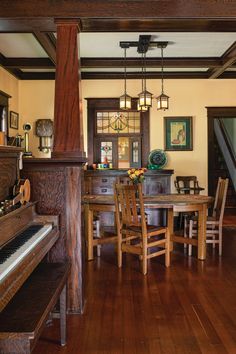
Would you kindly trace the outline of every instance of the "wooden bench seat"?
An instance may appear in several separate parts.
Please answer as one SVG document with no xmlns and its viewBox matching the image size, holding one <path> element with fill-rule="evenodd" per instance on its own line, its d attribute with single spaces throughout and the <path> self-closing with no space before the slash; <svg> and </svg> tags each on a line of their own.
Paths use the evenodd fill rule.
<svg viewBox="0 0 236 354">
<path fill-rule="evenodd" d="M 42 331 L 47 320 L 57 301 L 60 296 L 60 311 L 61 345 L 65 345 L 66 341 L 66 283 L 70 268 L 70 264 L 54 263 L 41 263 L 35 270 L 13 298 L 0 314 L 0 353 L 8 354 L 12 353 L 27 354 L 31 353 Z"/>
</svg>

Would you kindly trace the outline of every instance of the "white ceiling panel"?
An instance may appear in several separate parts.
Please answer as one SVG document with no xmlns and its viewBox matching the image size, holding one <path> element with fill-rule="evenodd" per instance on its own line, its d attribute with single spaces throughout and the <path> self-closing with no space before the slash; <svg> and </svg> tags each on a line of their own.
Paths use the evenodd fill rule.
<svg viewBox="0 0 236 354">
<path fill-rule="evenodd" d="M 46 53 L 32 34 L 26 33 L 0 33 L 0 52 L 6 57 L 10 57 L 10 58 L 14 57 L 29 58 L 47 57 Z"/>
<path fill-rule="evenodd" d="M 220 56 L 233 44 L 236 39 L 235 33 L 226 33 L 184 32 L 175 32 L 168 33 L 164 32 L 148 33 L 117 33 L 80 33 L 80 57 L 123 57 L 124 51 L 119 45 L 120 41 L 138 41 L 139 35 L 144 34 L 152 35 L 152 41 L 166 41 L 170 42 L 164 50 L 164 57 L 215 57 Z M 160 56 L 160 49 L 155 48 L 147 51 L 147 57 L 156 57 Z M 138 57 L 141 55 L 137 53 L 137 48 L 129 48 L 127 51 L 127 57 Z"/>
</svg>

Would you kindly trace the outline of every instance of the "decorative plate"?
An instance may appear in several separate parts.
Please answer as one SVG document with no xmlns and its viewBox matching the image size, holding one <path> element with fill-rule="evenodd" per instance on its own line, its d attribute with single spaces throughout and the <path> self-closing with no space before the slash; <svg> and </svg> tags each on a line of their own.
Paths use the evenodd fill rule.
<svg viewBox="0 0 236 354">
<path fill-rule="evenodd" d="M 149 166 L 150 169 L 159 169 L 163 168 L 166 164 L 167 162 L 167 158 L 166 154 L 163 150 L 159 149 L 155 149 L 150 152 L 148 161 L 150 165 Z"/>
</svg>

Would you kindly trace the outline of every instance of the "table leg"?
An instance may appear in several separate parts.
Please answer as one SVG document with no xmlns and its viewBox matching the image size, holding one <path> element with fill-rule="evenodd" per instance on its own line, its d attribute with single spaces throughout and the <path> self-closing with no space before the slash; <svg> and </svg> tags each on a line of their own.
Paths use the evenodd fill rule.
<svg viewBox="0 0 236 354">
<path fill-rule="evenodd" d="M 91 210 L 88 204 L 85 207 L 85 232 L 87 239 L 87 254 L 88 260 L 93 260 L 93 210 Z"/>
<path fill-rule="evenodd" d="M 202 204 L 202 209 L 203 210 L 199 211 L 198 222 L 198 259 L 203 260 L 207 259 L 206 258 L 206 228 L 207 210 L 207 206 L 206 204 Z"/>
<path fill-rule="evenodd" d="M 169 208 L 171 209 L 167 209 L 167 224 L 169 231 L 170 235 L 170 251 L 173 251 L 173 242 L 171 240 L 172 240 L 172 236 L 174 232 L 174 215 L 173 208 Z"/>
</svg>

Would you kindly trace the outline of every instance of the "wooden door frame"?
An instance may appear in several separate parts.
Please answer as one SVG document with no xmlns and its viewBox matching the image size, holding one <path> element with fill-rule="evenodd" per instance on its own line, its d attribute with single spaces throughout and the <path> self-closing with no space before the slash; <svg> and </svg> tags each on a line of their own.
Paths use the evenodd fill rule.
<svg viewBox="0 0 236 354">
<path fill-rule="evenodd" d="M 211 171 L 213 170 L 214 154 L 214 119 L 225 117 L 236 117 L 236 106 L 232 106 L 228 107 L 206 107 L 207 109 L 208 125 L 208 194 L 214 196 L 215 192 L 215 188 L 212 179 Z"/>
<path fill-rule="evenodd" d="M 88 164 L 92 165 L 94 161 L 94 153 L 93 148 L 94 144 L 94 140 L 95 124 L 94 119 L 96 110 L 111 110 L 120 111 L 119 104 L 119 98 L 86 98 L 87 102 L 87 121 L 88 125 L 87 128 Z M 142 137 L 141 144 L 141 162 L 142 166 L 146 166 L 148 162 L 148 157 L 150 150 L 150 116 L 149 111 L 140 113 L 141 119 L 141 133 L 142 131 L 141 139 Z M 133 97 L 132 102 L 132 110 L 136 110 L 137 104 L 137 99 Z"/>
</svg>

